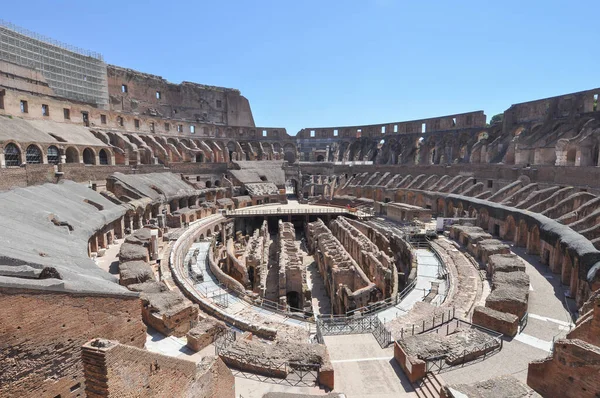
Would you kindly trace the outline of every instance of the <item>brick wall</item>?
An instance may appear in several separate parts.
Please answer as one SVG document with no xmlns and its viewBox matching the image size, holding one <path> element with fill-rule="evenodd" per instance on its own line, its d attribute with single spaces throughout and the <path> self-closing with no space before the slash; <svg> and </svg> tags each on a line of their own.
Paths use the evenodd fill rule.
<svg viewBox="0 0 600 398">
<path fill-rule="evenodd" d="M 527 384 L 544 397 L 579 398 L 595 398 L 600 396 L 600 379 L 598 375 L 600 371 L 600 349 L 596 346 L 591 345 L 579 340 L 558 340 L 554 346 L 554 351 L 552 356 L 543 360 L 531 362 L 528 369 Z"/>
<path fill-rule="evenodd" d="M 0 191 L 18 187 L 24 187 L 33 185 L 37 185 L 49 182 L 56 182 L 55 171 L 53 165 L 43 164 L 29 164 L 24 167 L 6 168 L 0 169 Z"/>
<path fill-rule="evenodd" d="M 127 296 L 102 296 L 80 295 L 0 288 L 0 382 L 0 397 L 54 397 L 60 394 L 63 398 L 68 397 L 83 396 L 84 381 L 82 364 L 80 358 L 81 346 L 90 339 L 100 337 L 112 339 L 139 347 L 143 347 L 146 339 L 146 328 L 141 319 L 141 306 L 139 298 Z"/>
<path fill-rule="evenodd" d="M 91 342 L 82 348 L 82 358 L 86 381 L 86 394 L 88 398 L 113 397 L 185 397 L 208 398 L 235 398 L 235 381 L 231 372 L 219 358 L 211 357 L 205 357 L 199 365 L 191 361 L 166 356 L 110 341 L 103 340 L 99 342 Z"/>
</svg>

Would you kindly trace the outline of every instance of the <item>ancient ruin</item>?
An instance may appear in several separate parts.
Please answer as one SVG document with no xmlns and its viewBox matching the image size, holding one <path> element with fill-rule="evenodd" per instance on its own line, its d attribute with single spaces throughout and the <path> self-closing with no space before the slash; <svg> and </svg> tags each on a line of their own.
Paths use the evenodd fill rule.
<svg viewBox="0 0 600 398">
<path fill-rule="evenodd" d="M 188 82 L 176 84 L 154 75 L 104 63 L 102 56 L 44 40 L 0 21 L 0 236 L 0 397 L 193 396 L 219 398 L 281 394 L 336 396 L 503 397 L 596 397 L 600 395 L 600 133 L 599 88 L 509 106 L 500 121 L 490 124 L 483 111 L 372 125 L 303 128 L 293 137 L 282 127 L 257 127 L 248 99 L 235 89 Z"/>
</svg>

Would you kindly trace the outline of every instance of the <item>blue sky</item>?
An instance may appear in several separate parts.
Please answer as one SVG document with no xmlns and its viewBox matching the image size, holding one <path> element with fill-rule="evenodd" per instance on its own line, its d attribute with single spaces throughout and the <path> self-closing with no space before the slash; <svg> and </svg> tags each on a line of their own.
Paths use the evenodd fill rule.
<svg viewBox="0 0 600 398">
<path fill-rule="evenodd" d="M 171 82 L 187 81 L 238 88 L 250 101 L 256 124 L 260 126 L 286 127 L 292 135 L 302 128 L 380 123 L 415 119 L 483 109 L 489 118 L 515 103 L 598 87 L 600 67 L 600 27 L 596 19 L 600 12 L 600 2 L 536 1 L 395 1 L 391 0 L 287 1 L 222 1 L 119 1 L 107 0 L 100 2 L 30 0 L 3 4 L 1 18 L 52 38 L 103 54 L 106 62 L 162 76 Z"/>
</svg>

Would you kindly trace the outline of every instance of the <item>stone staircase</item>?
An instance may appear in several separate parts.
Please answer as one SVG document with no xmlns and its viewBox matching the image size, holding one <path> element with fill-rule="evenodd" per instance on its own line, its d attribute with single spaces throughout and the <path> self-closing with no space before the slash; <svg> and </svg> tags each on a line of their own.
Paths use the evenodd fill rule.
<svg viewBox="0 0 600 398">
<path fill-rule="evenodd" d="M 434 374 L 435 373 L 428 372 L 424 378 L 419 382 L 412 383 L 414 389 L 416 393 L 419 398 L 439 398 L 441 389 L 446 383 L 439 377 Z"/>
</svg>

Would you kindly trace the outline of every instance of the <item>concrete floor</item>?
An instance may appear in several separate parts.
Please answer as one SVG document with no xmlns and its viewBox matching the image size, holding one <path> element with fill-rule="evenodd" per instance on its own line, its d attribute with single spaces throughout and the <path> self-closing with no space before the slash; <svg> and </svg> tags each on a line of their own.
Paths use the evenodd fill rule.
<svg viewBox="0 0 600 398">
<path fill-rule="evenodd" d="M 328 336 L 324 337 L 335 372 L 335 391 L 342 392 L 349 398 L 374 398 L 413 397 L 417 396 L 408 380 L 393 358 L 393 346 L 382 350 L 372 334 L 361 334 L 358 335 Z"/>
</svg>

